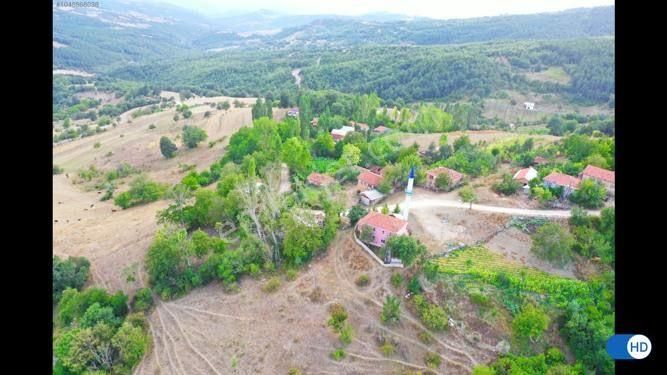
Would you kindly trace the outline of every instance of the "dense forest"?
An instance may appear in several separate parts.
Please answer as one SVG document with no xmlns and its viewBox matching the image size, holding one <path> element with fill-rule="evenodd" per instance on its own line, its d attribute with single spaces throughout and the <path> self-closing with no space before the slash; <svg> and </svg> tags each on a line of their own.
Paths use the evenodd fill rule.
<svg viewBox="0 0 667 375">
<path fill-rule="evenodd" d="M 202 95 L 221 94 L 236 96 L 262 96 L 268 93 L 297 90 L 290 72 L 299 67 L 303 78 L 302 87 L 312 89 L 331 89 L 352 93 L 364 93 L 375 92 L 390 103 L 441 100 L 454 100 L 470 96 L 487 97 L 498 90 L 509 89 L 561 94 L 583 103 L 605 103 L 614 97 L 614 40 L 607 38 L 552 41 L 486 43 L 456 46 L 418 47 L 413 46 L 393 47 L 361 47 L 340 50 L 322 49 L 279 51 L 230 51 L 205 57 L 185 58 L 170 62 L 130 66 L 113 71 L 110 76 L 121 79 L 149 82 L 174 90 L 189 89 Z M 572 78 L 569 84 L 528 80 L 524 74 L 544 70 L 552 66 L 562 67 Z"/>
</svg>

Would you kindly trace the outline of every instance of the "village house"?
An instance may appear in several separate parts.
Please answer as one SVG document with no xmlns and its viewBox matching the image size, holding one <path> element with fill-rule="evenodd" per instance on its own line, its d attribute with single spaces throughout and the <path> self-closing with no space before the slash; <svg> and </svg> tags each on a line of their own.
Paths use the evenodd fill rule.
<svg viewBox="0 0 667 375">
<path fill-rule="evenodd" d="M 372 231 L 371 238 L 369 243 L 374 246 L 383 247 L 391 235 L 408 235 L 409 233 L 407 228 L 408 222 L 404 220 L 377 212 L 372 211 L 358 221 L 355 230 L 359 236 L 365 226 L 370 227 Z"/>
<path fill-rule="evenodd" d="M 287 112 L 287 116 L 297 118 L 299 115 L 299 108 L 295 107 L 294 108 L 290 108 Z"/>
<path fill-rule="evenodd" d="M 538 172 L 534 168 L 530 167 L 522 169 L 521 169 L 514 174 L 513 179 L 525 185 L 527 185 L 530 181 L 538 176 Z"/>
<path fill-rule="evenodd" d="M 357 178 L 357 189 L 359 192 L 363 191 L 376 189 L 383 180 L 383 176 L 380 175 L 367 170 L 360 172 Z"/>
<path fill-rule="evenodd" d="M 373 129 L 373 131 L 374 133 L 383 134 L 390 130 L 390 129 L 382 125 L 379 126 Z"/>
<path fill-rule="evenodd" d="M 362 131 L 367 131 L 371 128 L 366 123 L 362 123 L 353 121 L 350 121 L 349 126 L 354 127 L 360 127 L 358 128 Z"/>
<path fill-rule="evenodd" d="M 347 126 L 343 126 L 342 128 L 336 129 L 331 130 L 331 134 L 335 142 L 342 140 L 349 133 L 354 131 L 355 130 L 353 127 Z"/>
<path fill-rule="evenodd" d="M 367 206 L 371 206 L 376 204 L 380 202 L 381 200 L 385 198 L 385 195 L 374 189 L 373 190 L 369 190 L 361 192 L 359 195 L 359 199 L 361 203 Z"/>
<path fill-rule="evenodd" d="M 446 173 L 450 176 L 450 180 L 449 189 L 457 186 L 462 182 L 463 174 L 457 171 L 444 167 L 437 167 L 426 172 L 426 187 L 432 189 L 436 189 L 436 180 L 439 175 Z"/>
<path fill-rule="evenodd" d="M 552 172 L 547 176 L 543 179 L 544 186 L 552 188 L 563 187 L 563 197 L 567 197 L 571 194 L 576 190 L 577 190 L 581 180 L 575 177 L 560 173 L 556 172 Z"/>
<path fill-rule="evenodd" d="M 615 172 L 613 171 L 597 167 L 592 165 L 588 165 L 581 173 L 578 177 L 582 180 L 586 179 L 590 179 L 602 184 L 606 189 L 609 194 L 613 196 L 615 192 Z"/>
<path fill-rule="evenodd" d="M 307 182 L 312 185 L 320 187 L 323 186 L 327 186 L 331 184 L 335 181 L 333 177 L 315 172 L 312 172 L 307 178 Z"/>
<path fill-rule="evenodd" d="M 535 104 L 536 103 L 530 102 L 524 102 L 524 108 L 527 110 L 534 110 Z"/>
</svg>

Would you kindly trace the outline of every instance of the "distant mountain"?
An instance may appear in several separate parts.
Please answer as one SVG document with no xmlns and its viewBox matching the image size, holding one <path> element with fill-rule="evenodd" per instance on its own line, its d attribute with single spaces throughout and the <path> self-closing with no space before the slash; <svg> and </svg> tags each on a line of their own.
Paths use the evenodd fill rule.
<svg viewBox="0 0 667 375">
<path fill-rule="evenodd" d="M 231 34 L 223 34 L 217 37 L 215 33 L 203 36 L 193 42 L 198 48 L 211 49 L 233 46 L 244 46 L 276 48 L 331 45 L 424 45 L 453 44 L 507 40 L 540 39 L 559 39 L 596 36 L 614 35 L 614 6 L 576 9 L 553 13 L 488 17 L 459 20 L 437 20 L 425 18 L 395 20 L 395 15 L 372 15 L 364 17 L 331 17 L 321 16 L 304 25 L 285 28 L 279 32 L 263 35 L 255 34 L 251 36 L 241 34 L 235 37 Z"/>
<path fill-rule="evenodd" d="M 131 65 L 186 56 L 197 56 L 207 51 L 217 51 L 232 48 L 273 50 L 314 46 L 325 47 L 340 47 L 364 45 L 439 45 L 506 40 L 553 39 L 614 35 L 614 6 L 571 10 L 554 13 L 491 17 L 460 20 L 438 20 L 426 18 L 414 18 L 388 13 L 372 13 L 355 17 L 330 15 L 292 15 L 266 10 L 233 16 L 212 17 L 167 4 L 118 0 L 106 0 L 102 8 L 63 8 L 54 6 L 54 67 L 79 69 L 99 73 Z"/>
</svg>

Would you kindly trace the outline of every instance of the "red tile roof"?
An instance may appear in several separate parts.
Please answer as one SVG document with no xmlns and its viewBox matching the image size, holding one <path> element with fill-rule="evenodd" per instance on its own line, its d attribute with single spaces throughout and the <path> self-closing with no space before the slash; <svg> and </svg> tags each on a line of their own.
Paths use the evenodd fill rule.
<svg viewBox="0 0 667 375">
<path fill-rule="evenodd" d="M 390 129 L 384 126 L 379 126 L 377 127 L 372 131 L 382 133 Z"/>
<path fill-rule="evenodd" d="M 615 172 L 601 168 L 593 166 L 594 165 L 589 165 L 582 171 L 582 177 L 588 177 L 594 179 L 600 180 L 611 183 L 615 183 Z"/>
<path fill-rule="evenodd" d="M 358 175 L 358 181 L 362 181 L 368 185 L 374 186 L 378 186 L 383 179 L 383 177 L 382 176 L 372 172 L 368 171 L 364 171 Z"/>
<path fill-rule="evenodd" d="M 556 172 L 552 172 L 542 180 L 559 186 L 569 187 L 572 188 L 578 188 L 580 181 L 578 178 L 568 175 Z"/>
<path fill-rule="evenodd" d="M 408 222 L 404 220 L 377 212 L 372 211 L 358 221 L 357 226 L 360 227 L 363 225 L 369 225 L 376 228 L 380 228 L 387 231 L 394 233 L 398 232 L 408 224 Z"/>
<path fill-rule="evenodd" d="M 533 174 L 535 177 L 537 174 L 537 172 L 531 167 L 530 167 L 519 170 L 513 177 L 513 179 L 520 180 L 524 179 L 528 180 L 527 176 L 530 171 L 535 171 Z"/>
<path fill-rule="evenodd" d="M 313 172 L 307 177 L 307 181 L 312 184 L 315 185 L 319 186 L 328 185 L 334 182 L 334 180 L 332 177 L 315 172 Z"/>
<path fill-rule="evenodd" d="M 446 173 L 449 175 L 452 184 L 456 184 L 457 183 L 461 180 L 463 176 L 464 175 L 459 172 L 445 167 L 437 167 L 437 168 L 427 171 L 427 175 L 430 175 L 434 177 L 432 178 L 437 178 L 437 176 L 441 174 Z"/>
</svg>

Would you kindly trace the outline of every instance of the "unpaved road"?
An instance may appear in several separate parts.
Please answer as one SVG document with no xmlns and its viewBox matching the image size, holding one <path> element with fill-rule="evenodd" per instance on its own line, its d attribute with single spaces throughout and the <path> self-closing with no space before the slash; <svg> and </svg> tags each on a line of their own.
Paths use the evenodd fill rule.
<svg viewBox="0 0 667 375">
<path fill-rule="evenodd" d="M 472 206 L 468 203 L 443 197 L 442 199 L 424 198 L 413 198 L 409 209 L 443 207 L 469 209 L 487 212 L 521 216 L 549 217 L 554 218 L 569 218 L 572 213 L 568 210 L 549 210 L 533 209 L 517 208 L 493 206 L 488 205 L 472 204 Z M 600 216 L 600 211 L 587 210 L 588 214 L 594 216 Z M 399 204 L 402 210 L 405 203 L 403 202 Z"/>
<path fill-rule="evenodd" d="M 300 75 L 300 73 L 301 69 L 295 69 L 291 71 L 292 77 L 293 75 L 295 79 L 295 83 L 297 87 L 300 87 L 302 79 Z"/>
</svg>

